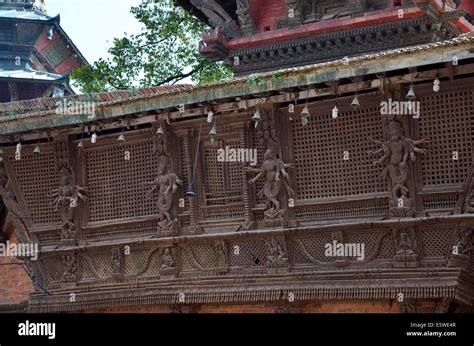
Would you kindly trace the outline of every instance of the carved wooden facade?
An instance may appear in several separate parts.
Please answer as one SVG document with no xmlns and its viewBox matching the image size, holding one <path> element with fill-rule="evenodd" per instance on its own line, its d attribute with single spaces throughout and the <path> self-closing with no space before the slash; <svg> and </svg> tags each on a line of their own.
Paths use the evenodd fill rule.
<svg viewBox="0 0 474 346">
<path fill-rule="evenodd" d="M 15 148 L 4 148 L 1 189 L 5 203 L 9 202 L 6 181 L 21 211 L 19 218 L 32 239 L 40 243 L 41 255 L 36 270 L 42 283 L 53 295 L 49 296 L 39 290 L 31 296 L 30 311 L 68 311 L 115 305 L 202 303 L 236 303 L 279 300 L 281 292 L 294 294 L 296 300 L 333 299 L 395 299 L 400 291 L 410 298 L 450 298 L 467 305 L 474 305 L 473 285 L 458 272 L 472 273 L 472 230 L 474 226 L 472 184 L 474 116 L 474 79 L 466 78 L 458 81 L 444 81 L 442 91 L 433 95 L 429 82 L 417 85 L 416 91 L 423 108 L 419 119 L 403 116 L 388 119 L 380 115 L 380 103 L 389 96 L 378 93 L 359 94 L 361 108 L 351 109 L 350 98 L 338 98 L 309 103 L 310 121 L 306 127 L 289 113 L 287 104 L 273 104 L 265 98 L 256 106 L 241 112 L 216 117 L 217 139 L 213 144 L 207 135 L 211 127 L 205 124 L 199 137 L 202 119 L 158 124 L 125 132 L 126 142 L 117 144 L 117 133 L 100 135 L 96 145 L 73 134 L 56 136 L 51 143 L 40 144 L 41 156 L 32 154 L 36 144 L 23 144 L 21 160 L 15 160 Z M 217 150 L 226 146 L 258 149 L 258 164 L 253 168 L 243 162 L 217 162 Z M 334 240 L 365 245 L 365 259 L 326 257 L 323 249 Z M 186 188 L 194 179 L 197 198 L 185 197 Z M 380 149 L 385 157 L 375 166 L 373 153 Z M 339 106 L 339 117 L 335 120 L 329 115 L 335 103 Z M 257 109 L 262 113 L 261 121 L 255 126 L 252 116 Z M 68 302 L 69 293 L 77 293 L 77 303 Z M 296 104 L 295 114 L 300 114 L 304 104 Z M 393 278 L 412 281 L 409 286 Z M 263 176 L 252 184 L 255 173 Z"/>
</svg>

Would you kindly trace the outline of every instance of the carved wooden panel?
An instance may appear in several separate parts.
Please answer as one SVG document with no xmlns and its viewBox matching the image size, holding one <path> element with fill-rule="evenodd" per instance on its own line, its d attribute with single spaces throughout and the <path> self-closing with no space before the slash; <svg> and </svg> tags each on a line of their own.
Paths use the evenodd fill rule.
<svg viewBox="0 0 474 346">
<path fill-rule="evenodd" d="M 147 221 L 119 224 L 117 225 L 103 226 L 99 228 L 83 228 L 84 238 L 88 241 L 100 241 L 117 239 L 124 238 L 141 237 L 152 234 L 156 234 L 158 227 L 158 220 L 147 220 Z"/>
<path fill-rule="evenodd" d="M 247 240 L 241 241 L 230 242 L 229 252 L 230 262 L 230 266 L 234 269 L 257 268 L 261 268 L 265 267 L 267 258 L 266 251 L 266 245 L 264 240 Z"/>
<path fill-rule="evenodd" d="M 64 272 L 64 265 L 63 261 L 60 256 L 56 256 L 58 257 L 52 257 L 43 259 L 42 262 L 43 265 L 46 273 L 46 280 L 50 283 L 57 283 L 62 281 L 62 279 Z"/>
<path fill-rule="evenodd" d="M 60 233 L 56 230 L 49 232 L 42 232 L 37 234 L 38 239 L 40 244 L 40 246 L 47 246 L 56 245 L 59 243 L 60 239 Z"/>
<path fill-rule="evenodd" d="M 89 191 L 89 222 L 96 222 L 114 219 L 124 219 L 157 214 L 156 205 L 158 196 L 156 193 L 147 199 L 146 194 L 149 189 L 143 185 L 143 182 L 155 180 L 157 172 L 157 161 L 156 156 L 153 152 L 153 144 L 151 139 L 131 143 L 127 142 L 119 146 L 105 146 L 91 147 L 86 149 L 87 186 Z M 125 151 L 129 151 L 131 160 L 125 160 Z"/>
<path fill-rule="evenodd" d="M 358 261 L 352 257 L 349 263 L 358 265 L 375 260 L 392 260 L 395 253 L 395 251 L 391 235 L 389 230 L 360 230 L 362 231 L 340 232 L 342 238 L 337 241 L 343 244 L 363 244 L 364 258 Z M 326 256 L 326 244 L 333 244 L 334 234 L 326 232 L 317 234 L 307 234 L 294 237 L 291 242 L 293 251 L 294 266 L 306 266 L 310 265 L 320 269 L 325 267 L 334 265 L 335 261 L 342 258 Z"/>
<path fill-rule="evenodd" d="M 160 258 L 158 249 L 134 249 L 132 248 L 129 255 L 124 255 L 124 271 L 125 275 L 155 274 L 156 276 L 159 272 L 160 266 Z M 119 250 L 123 250 L 122 248 Z"/>
<path fill-rule="evenodd" d="M 186 247 L 183 248 L 181 252 L 182 256 L 182 269 L 184 272 L 189 271 L 198 271 L 214 269 L 218 269 L 218 255 L 213 246 L 213 244 L 207 243 L 198 244 Z"/>
<path fill-rule="evenodd" d="M 351 196 L 362 194 L 386 192 L 387 187 L 379 168 L 375 167 L 366 151 L 375 149 L 374 145 L 366 140 L 369 136 L 378 139 L 383 139 L 383 130 L 379 107 L 374 105 L 373 107 L 342 111 L 337 119 L 332 119 L 330 106 L 311 109 L 311 116 L 309 124 L 303 127 L 299 119 L 293 120 L 292 125 L 295 160 L 298 186 L 297 195 L 299 199 L 312 199 Z M 343 160 L 345 150 L 350 155 L 348 160 Z"/>
<path fill-rule="evenodd" d="M 474 128 L 474 92 L 469 90 L 438 93 L 421 99 L 422 114 L 420 118 L 420 137 L 430 138 L 429 153 L 421 158 L 422 176 L 422 181 L 425 188 L 452 185 L 458 186 L 464 184 L 471 166 L 473 152 L 472 147 Z M 453 160 L 453 152 L 457 152 L 458 160 Z"/>
<path fill-rule="evenodd" d="M 437 227 L 428 227 L 421 229 L 421 236 L 423 244 L 423 258 L 427 259 L 432 258 L 445 258 L 449 250 L 451 240 L 454 229 L 454 225 L 444 225 Z"/>
<path fill-rule="evenodd" d="M 435 210 L 452 210 L 454 209 L 459 198 L 459 194 L 448 194 L 444 193 L 446 194 L 441 194 L 423 197 L 423 204 L 424 210 L 428 211 Z"/>
<path fill-rule="evenodd" d="M 321 234 L 308 236 L 308 235 L 293 238 L 291 242 L 293 249 L 293 256 L 294 265 L 303 265 L 318 261 L 321 262 L 328 263 L 333 261 L 333 259 L 329 257 L 325 256 L 325 244 L 332 242 L 331 235 L 330 233 L 323 233 Z"/>
<path fill-rule="evenodd" d="M 203 214 L 205 217 L 206 221 L 211 221 L 240 219 L 243 218 L 244 214 L 243 205 L 237 205 L 235 206 L 223 206 L 216 209 L 203 209 Z"/>
<path fill-rule="evenodd" d="M 21 159 L 16 161 L 13 155 L 9 158 L 24 199 L 27 207 L 31 216 L 31 221 L 33 225 L 57 224 L 61 222 L 60 213 L 55 210 L 51 203 L 51 198 L 49 198 L 52 189 L 60 185 L 60 176 L 57 170 L 55 151 L 48 150 L 52 147 L 41 146 L 41 156 L 37 157 L 32 153 L 33 148 L 29 147 L 23 147 L 22 152 Z"/>
<path fill-rule="evenodd" d="M 389 212 L 389 205 L 387 199 L 372 199 L 374 200 L 362 201 L 356 201 L 343 203 L 319 205 L 315 206 L 301 206 L 295 207 L 294 215 L 296 220 L 301 221 L 322 220 L 346 218 L 357 217 L 384 216 Z"/>
<path fill-rule="evenodd" d="M 123 254 L 124 248 L 120 247 L 116 248 L 117 252 L 122 252 L 123 256 L 123 269 L 121 273 L 114 272 L 114 263 L 111 251 L 100 253 L 93 253 L 81 256 L 81 280 L 89 281 L 110 279 L 114 277 L 114 275 L 121 274 L 124 278 L 131 277 L 136 277 L 150 275 L 158 276 L 160 269 L 160 258 L 159 249 L 155 248 L 130 248 L 128 254 Z"/>
<path fill-rule="evenodd" d="M 106 252 L 102 253 L 87 255 L 81 257 L 82 264 L 81 268 L 82 278 L 84 279 L 88 278 L 101 279 L 110 278 L 113 272 L 112 257 L 110 253 Z"/>
</svg>

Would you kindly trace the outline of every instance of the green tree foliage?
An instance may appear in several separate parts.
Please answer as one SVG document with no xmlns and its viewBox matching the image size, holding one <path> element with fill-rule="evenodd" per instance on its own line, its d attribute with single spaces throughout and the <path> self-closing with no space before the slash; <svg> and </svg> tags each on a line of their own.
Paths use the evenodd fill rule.
<svg viewBox="0 0 474 346">
<path fill-rule="evenodd" d="M 121 90 L 142 87 L 162 85 L 173 85 L 188 77 L 196 84 L 204 84 L 215 81 L 232 78 L 232 71 L 222 63 L 211 62 L 198 53 L 198 46 L 202 32 L 207 29 L 206 24 L 197 19 L 181 8 L 174 5 L 174 0 L 143 0 L 139 6 L 132 8 L 131 13 L 144 27 L 141 33 L 134 35 L 124 34 L 124 37 L 114 39 L 113 45 L 109 50 L 110 58 L 100 59 L 90 66 L 85 66 L 73 71 L 72 76 L 73 82 L 83 93 L 104 91 Z"/>
</svg>

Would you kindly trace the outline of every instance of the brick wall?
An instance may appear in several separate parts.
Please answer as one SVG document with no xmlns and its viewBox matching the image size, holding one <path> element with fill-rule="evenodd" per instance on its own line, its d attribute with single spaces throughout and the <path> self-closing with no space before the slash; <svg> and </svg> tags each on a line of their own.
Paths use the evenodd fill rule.
<svg viewBox="0 0 474 346">
<path fill-rule="evenodd" d="M 287 16 L 287 10 L 284 4 L 284 0 L 253 0 L 251 3 L 251 9 L 257 25 L 258 30 L 261 32 L 265 31 L 265 27 L 269 27 L 271 31 L 274 30 L 276 23 L 276 19 Z"/>
<path fill-rule="evenodd" d="M 28 300 L 30 292 L 33 292 L 33 285 L 29 277 L 21 266 L 10 264 L 14 262 L 19 262 L 15 258 L 0 256 L 0 310 L 2 305 L 6 305 L 17 304 Z M 13 231 L 12 223 L 7 220 L 5 228 L 5 234 L 7 239 L 11 242 L 15 242 L 17 241 Z"/>
</svg>

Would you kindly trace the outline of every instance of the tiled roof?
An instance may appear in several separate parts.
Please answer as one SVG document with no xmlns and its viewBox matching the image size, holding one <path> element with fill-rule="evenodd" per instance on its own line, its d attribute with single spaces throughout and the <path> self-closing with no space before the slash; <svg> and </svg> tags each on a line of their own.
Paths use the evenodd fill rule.
<svg viewBox="0 0 474 346">
<path fill-rule="evenodd" d="M 93 93 L 78 95 L 73 95 L 66 97 L 66 101 L 77 102 L 88 102 L 105 103 L 115 101 L 124 101 L 133 97 L 154 96 L 162 94 L 166 92 L 187 89 L 193 87 L 189 85 L 176 85 L 174 86 L 161 86 L 141 88 L 134 90 Z M 31 111 L 56 109 L 58 102 L 62 102 L 65 98 L 61 97 L 57 97 L 55 98 L 42 98 L 30 100 L 5 103 L 0 103 L 0 114 L 23 113 Z M 0 78 L 1 76 L 1 69 L 0 71 Z"/>
</svg>

